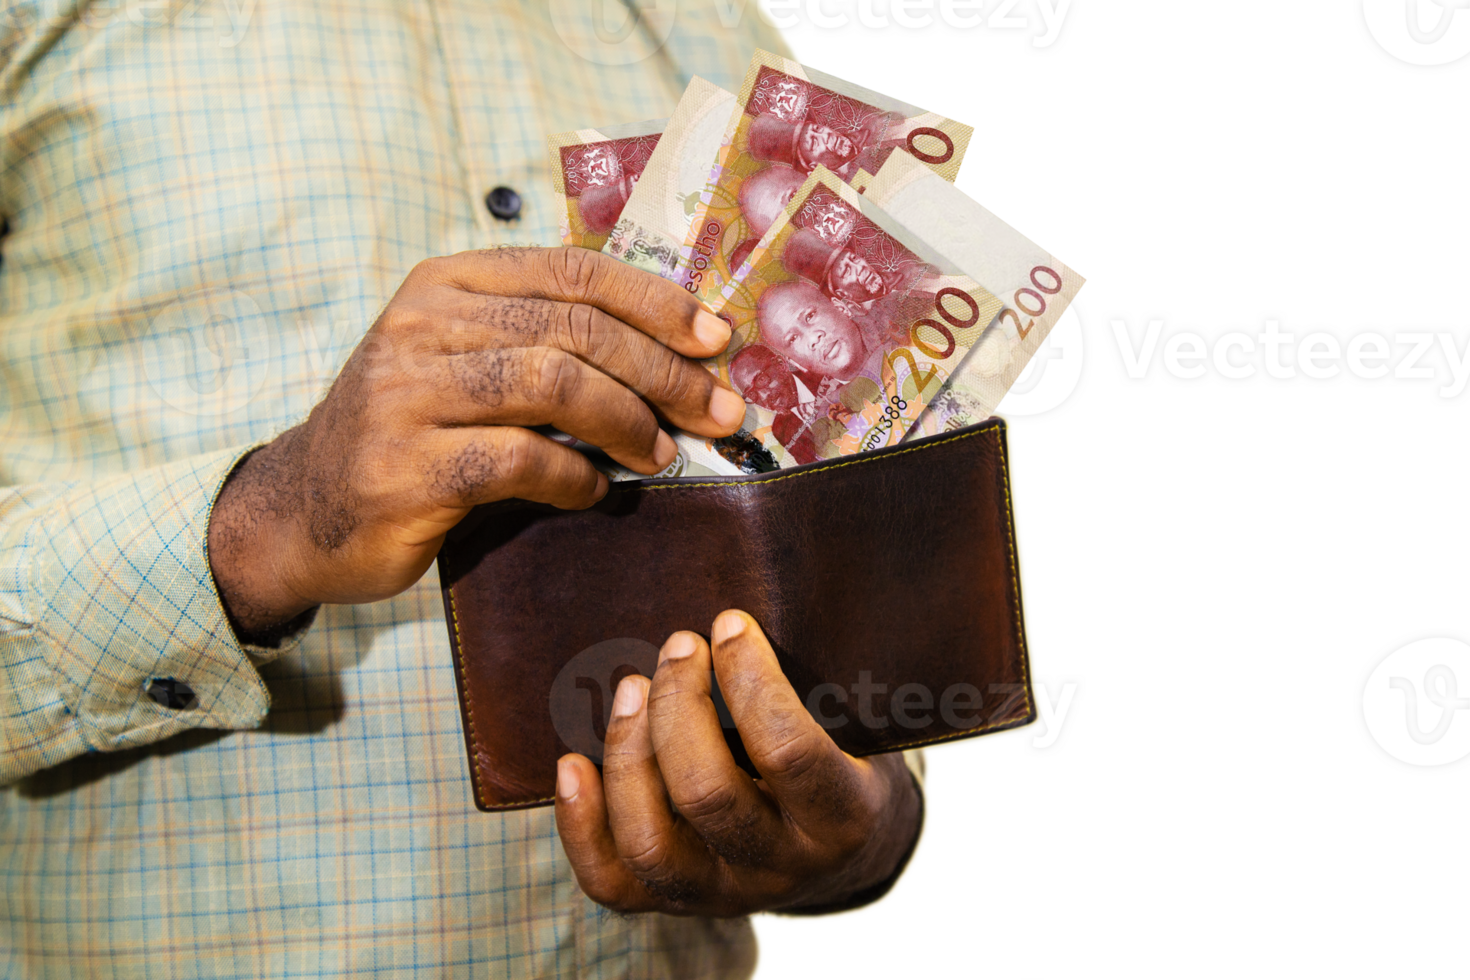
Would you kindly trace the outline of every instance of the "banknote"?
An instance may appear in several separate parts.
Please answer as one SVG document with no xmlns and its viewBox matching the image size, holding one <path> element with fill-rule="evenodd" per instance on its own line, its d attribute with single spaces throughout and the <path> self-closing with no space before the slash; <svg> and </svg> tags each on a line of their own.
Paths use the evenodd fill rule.
<svg viewBox="0 0 1470 980">
<path fill-rule="evenodd" d="M 749 407 L 743 434 L 761 442 L 779 468 L 897 444 L 999 312 L 1002 304 L 947 256 L 929 246 L 819 163 L 745 259 L 737 277 L 710 306 L 734 328 L 728 349 L 711 362 L 712 369 L 746 399 Z"/>
<path fill-rule="evenodd" d="M 623 466 L 599 448 L 548 425 L 533 428 L 536 432 L 580 452 L 587 457 L 594 467 L 614 482 L 659 478 L 737 475 L 768 471 L 776 468 L 774 462 L 760 456 L 764 451 L 758 442 L 751 441 L 742 455 L 739 439 L 711 440 L 685 433 L 671 432 L 675 437 L 678 450 L 675 458 L 667 467 L 655 474 L 640 473 Z M 717 441 L 722 445 L 718 450 L 714 445 Z"/>
<path fill-rule="evenodd" d="M 552 135 L 548 138 L 553 186 L 560 207 L 559 216 L 562 243 L 601 251 L 658 144 L 666 120 L 652 120 L 595 129 L 584 129 Z"/>
<path fill-rule="evenodd" d="M 954 181 L 972 134 L 972 127 L 848 83 L 763 50 L 757 52 L 750 64 L 713 171 L 688 224 L 679 257 L 679 283 L 707 303 L 718 296 L 809 174 L 822 165 L 846 182 L 875 173 L 895 149 L 902 147 L 946 180 Z"/>
<path fill-rule="evenodd" d="M 603 248 L 605 253 L 676 282 L 680 251 L 686 239 L 693 214 L 737 112 L 736 95 L 697 76 L 692 78 L 647 162 Z"/>
<path fill-rule="evenodd" d="M 977 344 L 969 352 L 938 397 L 932 400 L 909 433 L 913 438 L 965 426 L 988 418 L 1085 283 L 1081 276 L 906 153 L 894 153 L 868 182 L 865 196 L 906 229 L 922 233 L 924 240 L 956 263 L 966 273 L 1001 299 L 1004 305 Z"/>
<path fill-rule="evenodd" d="M 769 449 L 745 427 L 731 436 L 717 439 L 697 436 L 681 431 L 671 432 L 679 452 L 679 458 L 684 459 L 692 475 L 751 475 L 769 472 L 779 469 L 780 465 Z"/>
<path fill-rule="evenodd" d="M 636 124 L 621 129 L 583 130 L 551 137 L 553 172 L 564 207 L 563 242 L 594 248 L 673 281 L 678 257 L 694 209 L 706 185 L 736 107 L 735 95 L 697 76 L 692 79 L 670 119 Z M 755 440 L 721 440 L 723 452 L 738 463 L 727 461 L 714 446 L 714 441 L 683 433 L 675 460 L 656 477 L 733 475 L 775 469 L 774 463 Z M 596 467 L 615 482 L 649 478 L 617 463 L 598 449 L 548 427 L 543 433 L 586 454 Z M 584 186 L 627 188 L 626 196 L 607 190 L 594 190 L 590 214 L 597 227 L 593 235 L 575 194 L 567 195 L 568 186 L 576 193 Z M 607 211 L 598 211 L 599 194 L 619 210 L 609 231 Z M 625 184 L 608 180 L 607 174 L 618 169 L 632 178 Z M 596 171 L 588 174 L 588 151 Z M 608 149 L 618 159 L 608 160 Z"/>
</svg>

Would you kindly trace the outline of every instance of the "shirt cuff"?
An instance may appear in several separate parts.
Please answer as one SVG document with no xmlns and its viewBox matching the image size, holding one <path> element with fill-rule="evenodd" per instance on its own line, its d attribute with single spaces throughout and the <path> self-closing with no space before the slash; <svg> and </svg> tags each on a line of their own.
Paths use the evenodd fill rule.
<svg viewBox="0 0 1470 980">
<path fill-rule="evenodd" d="M 245 729 L 258 727 L 269 709 L 269 695 L 253 663 L 273 659 L 300 639 L 300 634 L 276 649 L 243 647 L 229 625 L 209 567 L 207 533 L 212 507 L 228 475 L 248 450 L 233 449 L 57 493 L 0 539 L 0 565 L 9 564 L 29 624 L 0 622 L 4 677 L 0 780 L 8 781 L 90 750 L 118 750 L 156 741 L 192 728 Z M 169 708 L 152 700 L 147 687 L 160 678 L 184 683 L 195 696 L 185 708 Z"/>
<path fill-rule="evenodd" d="M 929 828 L 933 822 L 933 753 L 925 748 L 904 751 L 904 759 L 919 791 L 919 834 L 905 861 L 876 898 L 861 899 L 854 907 L 818 912 L 762 912 L 755 918 L 762 923 L 830 923 L 867 914 L 888 904 L 903 887 L 923 856 L 923 850 L 929 842 Z"/>
</svg>

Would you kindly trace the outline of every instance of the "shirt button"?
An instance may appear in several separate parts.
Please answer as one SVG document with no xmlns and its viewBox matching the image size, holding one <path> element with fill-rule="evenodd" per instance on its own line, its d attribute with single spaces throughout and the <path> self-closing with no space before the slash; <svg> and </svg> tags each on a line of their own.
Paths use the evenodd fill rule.
<svg viewBox="0 0 1470 980">
<path fill-rule="evenodd" d="M 171 678 L 156 678 L 150 682 L 146 693 L 159 705 L 176 710 L 186 710 L 192 707 L 196 702 L 195 694 L 191 687 L 185 683 Z"/>
<path fill-rule="evenodd" d="M 520 193 L 509 187 L 499 186 L 487 193 L 485 200 L 487 208 L 493 216 L 500 220 L 509 221 L 519 217 L 522 205 Z"/>
</svg>

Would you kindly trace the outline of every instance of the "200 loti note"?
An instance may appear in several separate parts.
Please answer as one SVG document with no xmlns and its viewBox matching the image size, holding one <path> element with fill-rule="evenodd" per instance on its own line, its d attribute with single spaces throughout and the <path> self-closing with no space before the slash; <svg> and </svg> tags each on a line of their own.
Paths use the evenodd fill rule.
<svg viewBox="0 0 1470 980">
<path fill-rule="evenodd" d="M 711 308 L 733 325 L 729 348 L 713 360 L 712 368 L 749 402 L 745 432 L 759 441 L 779 466 L 795 465 L 880 448 L 900 441 L 999 313 L 1002 304 L 949 257 L 897 222 L 820 164 L 776 219 Z M 681 434 L 675 441 L 691 452 L 709 443 Z"/>
<path fill-rule="evenodd" d="M 757 51 L 737 96 L 697 77 L 688 86 L 604 250 L 614 256 L 675 281 L 707 302 L 715 299 L 808 175 L 820 164 L 860 189 L 896 149 L 904 148 L 948 181 L 955 179 L 971 138 L 972 127 L 767 52 Z"/>
<path fill-rule="evenodd" d="M 893 154 L 869 183 L 865 195 L 886 213 L 948 256 L 1005 304 L 939 395 L 931 401 L 908 433 L 915 438 L 973 424 L 990 417 L 1086 281 L 1050 252 L 1038 246 L 968 196 L 905 154 Z"/>
<path fill-rule="evenodd" d="M 555 196 L 560 206 L 558 217 L 563 244 L 597 250 L 602 249 L 654 153 L 666 124 L 665 119 L 641 122 L 597 129 L 584 129 L 551 135 L 547 140 Z"/>
<path fill-rule="evenodd" d="M 730 439 L 713 441 L 676 432 L 679 456 L 661 476 L 748 473 L 890 444 L 912 434 L 931 434 L 987 418 L 1080 288 L 1083 279 L 951 185 L 970 136 L 970 128 L 760 51 L 752 62 L 739 97 L 695 77 L 660 134 L 652 123 L 566 134 L 591 147 L 620 136 L 631 149 L 633 177 L 600 195 L 621 208 L 603 251 L 681 284 L 738 324 L 730 350 L 707 364 L 752 402 L 745 429 Z M 800 351 L 769 343 L 760 326 L 759 297 L 778 284 L 771 279 L 804 280 L 824 296 L 826 306 L 808 304 L 833 336 L 856 323 L 866 364 L 818 365 Z M 798 240 L 788 268 L 784 253 L 771 257 L 773 238 L 791 223 L 792 202 L 823 162 L 833 163 L 867 194 L 871 223 L 848 249 L 812 239 L 817 227 L 787 229 Z M 950 292 L 942 306 L 919 310 L 944 287 L 924 280 L 920 265 L 969 277 L 976 315 Z M 829 173 L 826 190 L 852 204 L 854 191 Z M 603 458 L 599 465 L 614 479 L 641 478 Z M 570 225 L 579 232 L 578 205 L 566 199 Z M 598 238 L 575 233 L 566 240 L 595 247 Z M 799 283 L 774 292 L 812 297 Z M 880 230 L 889 244 L 875 252 L 863 242 L 877 241 Z M 860 296 L 863 281 L 884 296 Z M 553 140 L 553 153 L 567 161 L 568 151 Z"/>
</svg>

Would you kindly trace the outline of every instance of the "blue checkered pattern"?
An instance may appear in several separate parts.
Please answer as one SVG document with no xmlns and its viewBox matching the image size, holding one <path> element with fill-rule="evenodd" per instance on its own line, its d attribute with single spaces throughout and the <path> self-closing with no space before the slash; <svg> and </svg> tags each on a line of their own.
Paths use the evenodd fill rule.
<svg viewBox="0 0 1470 980">
<path fill-rule="evenodd" d="M 746 976 L 755 958 L 749 923 L 608 915 L 579 894 L 546 810 L 487 816 L 473 808 L 436 576 L 388 603 L 324 609 L 312 627 L 281 650 L 242 649 L 224 619 L 203 552 L 209 507 L 240 454 L 303 418 L 410 267 L 424 257 L 495 243 L 556 243 L 557 225 L 543 145 L 547 133 L 668 115 L 691 73 L 735 89 L 754 46 L 780 47 L 749 4 L 643 0 L 640 7 L 679 10 L 668 40 L 654 51 L 650 16 L 618 47 L 618 4 L 592 0 L 371 0 L 311 3 L 235 0 L 90 3 L 46 0 L 0 6 L 0 209 L 10 228 L 0 248 L 0 789 L 0 977 Z M 187 681 L 199 704 L 182 712 L 154 704 L 144 690 L 158 676 Z M 518 189 L 526 203 L 519 221 L 496 222 L 483 197 L 498 184 Z M 621 65 L 628 43 L 652 54 Z"/>
</svg>

